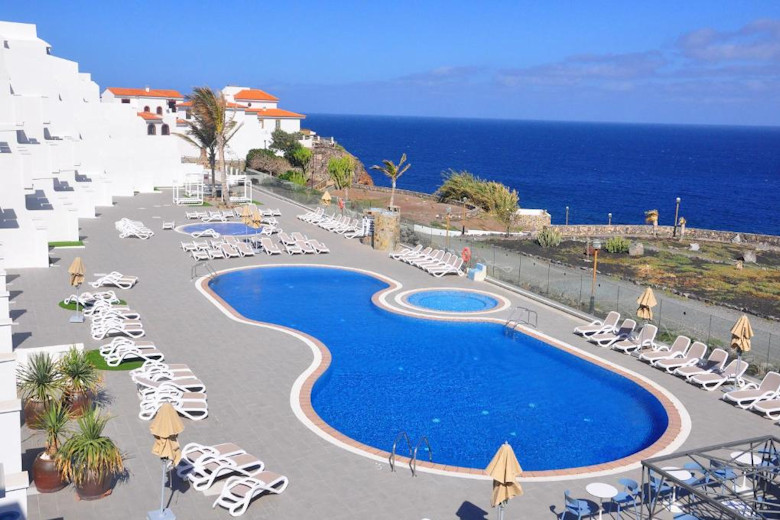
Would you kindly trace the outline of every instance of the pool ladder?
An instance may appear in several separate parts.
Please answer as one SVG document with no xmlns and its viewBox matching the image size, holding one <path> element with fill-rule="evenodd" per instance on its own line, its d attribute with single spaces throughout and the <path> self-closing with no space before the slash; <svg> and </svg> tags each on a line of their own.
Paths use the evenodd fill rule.
<svg viewBox="0 0 780 520">
<path fill-rule="evenodd" d="M 204 267 L 207 274 L 212 278 L 218 274 L 216 272 L 211 263 L 205 260 L 196 262 L 191 269 L 191 280 L 198 277 L 198 271 L 199 267 Z"/>
<path fill-rule="evenodd" d="M 424 443 L 426 447 L 429 455 L 429 461 L 432 462 L 432 450 L 427 436 L 422 436 L 418 441 L 415 447 L 412 449 L 412 443 L 410 438 L 406 431 L 401 431 L 396 437 L 393 443 L 391 454 L 389 458 L 389 464 L 392 472 L 395 472 L 396 454 L 399 441 L 405 440 L 409 451 L 409 467 L 413 477 L 416 476 L 417 462 L 419 449 Z"/>
<path fill-rule="evenodd" d="M 517 306 L 512 312 L 505 325 L 509 331 L 514 332 L 518 325 L 526 325 L 537 329 L 538 320 L 538 316 L 537 312 L 522 306 Z"/>
</svg>

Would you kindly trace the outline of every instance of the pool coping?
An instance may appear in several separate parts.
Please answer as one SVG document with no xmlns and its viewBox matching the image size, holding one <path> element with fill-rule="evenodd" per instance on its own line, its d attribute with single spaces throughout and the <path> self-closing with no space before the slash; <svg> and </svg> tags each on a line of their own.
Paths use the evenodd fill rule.
<svg viewBox="0 0 780 520">
<path fill-rule="evenodd" d="M 459 316 L 470 317 L 483 316 L 503 311 L 511 307 L 511 301 L 507 298 L 498 294 L 482 290 L 456 287 L 424 287 L 426 288 L 413 289 L 400 292 L 394 295 L 394 299 L 395 303 L 400 306 L 409 309 L 442 316 L 451 317 L 455 317 Z M 409 297 L 415 294 L 429 291 L 452 291 L 472 293 L 490 297 L 496 301 L 496 306 L 486 310 L 476 311 L 447 311 L 431 309 L 414 305 L 408 301 Z"/>
<path fill-rule="evenodd" d="M 556 470 L 524 471 L 517 481 L 524 482 L 539 482 L 591 478 L 615 474 L 639 468 L 642 460 L 674 452 L 683 444 L 691 430 L 690 416 L 681 401 L 659 384 L 644 376 L 526 326 L 490 317 L 435 315 L 395 307 L 387 302 L 389 295 L 403 288 L 403 284 L 386 276 L 369 270 L 330 264 L 293 264 L 252 265 L 218 270 L 215 276 L 234 271 L 263 268 L 295 267 L 334 268 L 367 274 L 386 283 L 390 286 L 373 294 L 371 300 L 378 307 L 393 313 L 432 320 L 495 323 L 506 325 L 527 335 L 625 377 L 643 388 L 657 398 L 667 412 L 668 422 L 666 430 L 653 444 L 631 455 L 601 464 Z M 235 321 L 288 334 L 300 340 L 309 347 L 313 355 L 312 362 L 293 383 L 290 395 L 290 405 L 297 418 L 309 429 L 323 439 L 347 451 L 384 463 L 388 462 L 391 453 L 362 443 L 345 435 L 328 424 L 316 413 L 311 402 L 311 392 L 316 381 L 329 367 L 331 360 L 330 351 L 321 341 L 296 329 L 245 318 L 207 286 L 213 276 L 205 275 L 195 281 L 196 288 L 226 316 Z M 491 480 L 482 469 L 446 465 L 418 460 L 415 467 L 418 471 L 452 477 Z M 409 457 L 396 456 L 396 464 L 410 464 Z"/>
</svg>

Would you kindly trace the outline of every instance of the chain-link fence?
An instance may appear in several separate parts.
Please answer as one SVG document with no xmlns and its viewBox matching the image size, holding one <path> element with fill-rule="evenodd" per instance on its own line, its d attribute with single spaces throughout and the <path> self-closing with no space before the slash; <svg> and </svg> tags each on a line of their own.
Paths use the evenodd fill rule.
<svg viewBox="0 0 780 520">
<path fill-rule="evenodd" d="M 402 242 L 413 244 L 418 243 L 457 252 L 469 246 L 472 256 L 471 265 L 478 262 L 486 265 L 490 276 L 502 282 L 527 290 L 581 311 L 600 316 L 614 310 L 620 312 L 622 317 L 633 317 L 636 321 L 637 300 L 645 288 L 634 284 L 610 279 L 598 274 L 594 285 L 591 269 L 574 269 L 525 255 L 471 236 L 448 236 L 441 230 L 429 229 L 425 233 L 412 222 L 402 220 Z M 730 331 L 736 319 L 710 312 L 699 302 L 677 298 L 656 291 L 657 306 L 653 310 L 653 323 L 659 327 L 659 340 L 670 343 L 681 333 L 711 346 L 729 349 Z M 780 366 L 780 334 L 753 324 L 755 335 L 752 340 L 752 351 L 742 357 L 752 361 L 751 370 L 760 374 Z M 320 204 L 322 193 L 263 174 L 257 174 L 255 184 L 276 194 L 312 208 Z M 350 203 L 344 212 L 356 217 L 364 209 L 357 203 Z"/>
</svg>

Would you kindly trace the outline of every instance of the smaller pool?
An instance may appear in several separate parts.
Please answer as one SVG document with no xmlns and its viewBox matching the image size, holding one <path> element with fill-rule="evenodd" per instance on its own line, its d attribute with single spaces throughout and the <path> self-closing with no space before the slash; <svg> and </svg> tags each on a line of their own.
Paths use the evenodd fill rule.
<svg viewBox="0 0 780 520">
<path fill-rule="evenodd" d="M 255 229 L 240 222 L 213 222 L 209 223 L 184 224 L 176 229 L 180 232 L 190 234 L 194 232 L 201 232 L 208 229 L 212 229 L 221 235 L 238 235 L 236 236 L 251 235 L 260 232 L 261 228 Z"/>
<path fill-rule="evenodd" d="M 477 312 L 486 311 L 495 308 L 500 303 L 497 299 L 483 293 L 457 290 L 427 290 L 411 293 L 406 300 L 408 304 L 418 307 L 436 311 L 455 312 Z"/>
</svg>

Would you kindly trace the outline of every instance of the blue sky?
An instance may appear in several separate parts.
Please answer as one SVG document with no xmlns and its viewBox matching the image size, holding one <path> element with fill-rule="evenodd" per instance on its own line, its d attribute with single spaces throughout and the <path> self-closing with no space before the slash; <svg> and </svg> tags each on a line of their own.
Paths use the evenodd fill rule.
<svg viewBox="0 0 780 520">
<path fill-rule="evenodd" d="M 200 2 L 4 2 L 1 6 L 0 19 L 38 24 L 38 35 L 53 45 L 53 54 L 75 60 L 104 88 L 108 86 L 175 88 L 187 93 L 192 86 L 236 84 L 266 89 L 280 97 L 282 108 L 311 113 L 330 113 L 674 123 L 780 125 L 780 2 L 699 0 L 639 2 L 612 1 L 482 2 L 442 2 L 397 0 L 393 2 L 252 2 L 248 1 Z"/>
</svg>

